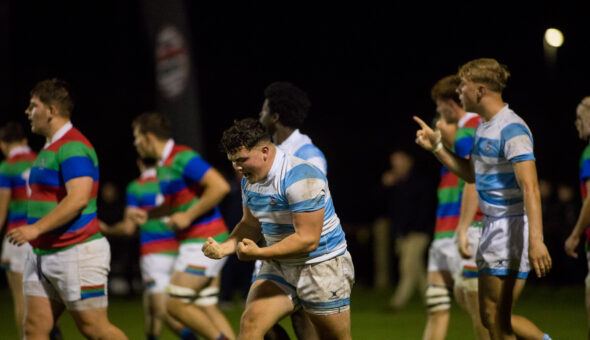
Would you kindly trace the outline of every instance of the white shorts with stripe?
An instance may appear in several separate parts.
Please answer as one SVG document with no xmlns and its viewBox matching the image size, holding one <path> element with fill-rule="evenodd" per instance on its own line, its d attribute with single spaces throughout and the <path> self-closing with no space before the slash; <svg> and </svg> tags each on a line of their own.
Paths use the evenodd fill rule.
<svg viewBox="0 0 590 340">
<path fill-rule="evenodd" d="M 519 216 L 499 218 L 484 216 L 484 224 L 476 258 L 479 275 L 485 274 L 499 276 L 504 276 L 515 273 L 518 279 L 526 279 L 530 270 L 528 254 L 529 239 L 528 228 L 528 222 L 525 214 Z"/>
<path fill-rule="evenodd" d="M 147 254 L 140 257 L 140 266 L 142 278 L 144 285 L 144 289 L 148 294 L 161 293 L 165 293 L 165 288 L 169 283 L 177 256 L 153 253 L 155 254 Z"/>
<path fill-rule="evenodd" d="M 228 258 L 226 257 L 218 260 L 209 258 L 202 252 L 203 243 L 192 243 L 189 242 L 181 244 L 178 250 L 178 254 L 174 266 L 174 270 L 177 271 L 200 276 L 215 277 L 219 274 Z"/>
<path fill-rule="evenodd" d="M 276 284 L 293 302 L 296 307 L 299 303 L 308 312 L 313 314 L 324 315 L 334 314 L 348 310 L 350 306 L 350 296 L 352 287 L 354 283 L 354 268 L 350 254 L 346 250 L 344 254 L 323 262 L 311 264 L 297 265 L 282 264 L 273 260 L 262 261 L 262 266 L 255 280 L 269 280 Z"/>
<path fill-rule="evenodd" d="M 37 255 L 32 252 L 28 254 L 23 275 L 23 283 L 24 295 L 45 297 L 63 303 L 68 310 L 86 310 L 106 307 L 108 303 L 107 296 L 107 278 L 110 268 L 110 247 L 108 242 L 104 237 L 89 242 L 78 244 L 70 248 L 55 253 L 43 255 Z"/>
</svg>

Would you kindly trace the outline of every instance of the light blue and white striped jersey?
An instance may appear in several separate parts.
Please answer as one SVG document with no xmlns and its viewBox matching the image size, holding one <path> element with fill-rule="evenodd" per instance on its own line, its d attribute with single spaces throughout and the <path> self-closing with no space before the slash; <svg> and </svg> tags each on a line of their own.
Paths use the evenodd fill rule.
<svg viewBox="0 0 590 340">
<path fill-rule="evenodd" d="M 344 253 L 347 247 L 345 236 L 338 217 L 335 212 L 326 177 L 319 169 L 303 159 L 286 154 L 277 148 L 272 167 L 264 181 L 250 184 L 244 177 L 241 183 L 243 204 L 249 208 L 253 215 L 262 225 L 262 231 L 267 245 L 271 245 L 280 241 L 295 232 L 292 220 L 292 212 L 310 212 L 325 208 L 324 223 L 318 248 L 312 252 L 285 259 L 276 259 L 282 263 L 295 265 L 317 263 L 331 259 Z"/>
<path fill-rule="evenodd" d="M 300 133 L 299 129 L 297 129 L 284 141 L 277 147 L 287 154 L 303 159 L 311 163 L 320 169 L 327 176 L 327 162 L 324 155 L 319 148 L 316 147 L 308 136 Z"/>
<path fill-rule="evenodd" d="M 522 118 L 517 115 L 505 105 L 493 118 L 486 122 L 482 121 L 476 129 L 471 157 L 473 161 L 475 172 L 475 181 L 480 200 L 479 201 L 480 207 L 484 215 L 495 217 L 504 217 L 520 215 L 524 214 L 524 205 L 523 194 L 517 183 L 512 164 L 528 160 L 535 160 L 533 152 L 533 138 L 530 130 Z"/>
</svg>

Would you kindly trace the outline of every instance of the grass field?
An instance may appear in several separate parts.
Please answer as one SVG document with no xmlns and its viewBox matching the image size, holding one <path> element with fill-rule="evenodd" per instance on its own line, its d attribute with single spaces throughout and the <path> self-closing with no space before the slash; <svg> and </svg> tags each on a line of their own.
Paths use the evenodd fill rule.
<svg viewBox="0 0 590 340">
<path fill-rule="evenodd" d="M 527 317 L 552 336 L 553 340 L 574 340 L 586 338 L 586 320 L 584 306 L 584 286 L 552 287 L 530 285 L 526 288 L 514 311 Z M 394 314 L 382 312 L 384 307 L 392 291 L 377 293 L 365 288 L 356 286 L 352 296 L 352 333 L 354 339 L 420 339 L 426 318 L 421 302 L 417 296 L 412 301 L 406 309 Z M 110 297 L 109 316 L 112 322 L 122 329 L 128 336 L 130 340 L 144 340 L 142 310 L 140 298 L 129 299 Z M 0 339 L 17 339 L 13 323 L 12 306 L 8 289 L 0 290 Z M 468 316 L 453 304 L 450 329 L 447 339 L 473 339 L 473 334 Z M 71 318 L 66 314 L 59 320 L 65 339 L 82 339 Z M 238 329 L 240 313 L 243 311 L 239 308 L 227 310 L 226 314 L 236 330 Z M 174 335 L 166 330 L 160 339 L 177 339 Z M 283 320 L 284 327 L 292 334 L 289 323 Z"/>
</svg>

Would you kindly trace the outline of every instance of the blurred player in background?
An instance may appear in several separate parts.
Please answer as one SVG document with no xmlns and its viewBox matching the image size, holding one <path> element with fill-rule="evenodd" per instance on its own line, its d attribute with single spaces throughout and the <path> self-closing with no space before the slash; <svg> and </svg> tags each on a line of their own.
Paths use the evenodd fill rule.
<svg viewBox="0 0 590 340">
<path fill-rule="evenodd" d="M 167 225 L 176 230 L 176 237 L 180 244 L 172 275 L 166 290 L 168 294 L 167 311 L 184 325 L 208 339 L 234 339 L 235 335 L 229 323 L 217 306 L 219 288 L 213 282 L 223 267 L 225 260 L 214 260 L 207 257 L 202 253 L 201 248 L 209 236 L 221 242 L 228 237 L 227 228 L 217 206 L 229 191 L 229 184 L 217 170 L 211 166 L 196 152 L 188 147 L 176 144 L 171 135 L 171 122 L 162 113 L 148 112 L 137 117 L 132 124 L 136 149 L 141 157 L 154 158 L 158 160 L 157 173 L 158 180 L 165 204 L 149 212 L 150 218 L 167 216 Z M 145 216 L 136 220 L 142 225 L 147 220 Z"/>
<path fill-rule="evenodd" d="M 590 187 L 590 145 L 587 145 L 584 150 L 580 159 L 579 166 L 579 178 L 581 194 L 583 202 L 577 221 L 571 233 L 565 242 L 565 252 L 570 256 L 574 258 L 578 257 L 576 250 L 585 232 L 586 238 L 585 248 L 588 265 L 590 269 L 590 200 L 588 195 Z M 577 107 L 575 125 L 579 135 L 579 138 L 587 142 L 590 136 L 590 97 L 585 97 Z M 590 327 L 590 270 L 585 280 L 586 292 L 586 307 L 588 324 Z M 590 339 L 590 330 L 587 338 Z"/>
</svg>

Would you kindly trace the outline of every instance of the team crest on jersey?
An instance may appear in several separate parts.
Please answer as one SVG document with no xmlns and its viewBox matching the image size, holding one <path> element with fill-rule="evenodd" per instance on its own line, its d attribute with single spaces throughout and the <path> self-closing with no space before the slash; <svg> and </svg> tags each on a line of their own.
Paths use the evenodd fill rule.
<svg viewBox="0 0 590 340">
<path fill-rule="evenodd" d="M 491 141 L 487 141 L 486 146 L 484 150 L 485 153 L 489 153 L 491 151 L 492 143 Z"/>
<path fill-rule="evenodd" d="M 270 204 L 272 206 L 276 206 L 277 203 L 275 197 L 271 196 L 270 199 L 269 205 Z"/>
<path fill-rule="evenodd" d="M 43 156 L 40 161 L 41 167 L 45 167 L 46 163 L 46 160 Z"/>
</svg>

